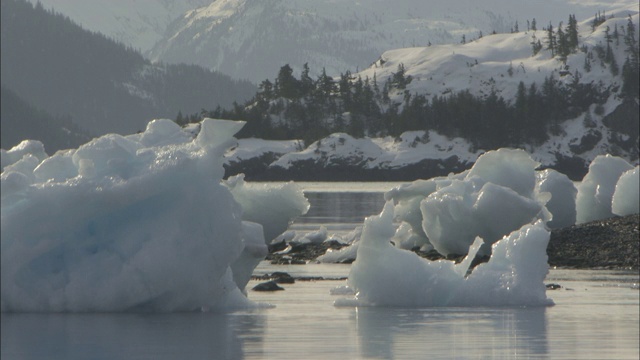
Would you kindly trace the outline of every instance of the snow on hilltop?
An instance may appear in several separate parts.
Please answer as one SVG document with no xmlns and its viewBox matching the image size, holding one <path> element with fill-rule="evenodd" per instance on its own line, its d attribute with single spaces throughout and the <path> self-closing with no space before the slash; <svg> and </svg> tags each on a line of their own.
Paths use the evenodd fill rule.
<svg viewBox="0 0 640 360">
<path fill-rule="evenodd" d="M 635 26 L 638 39 L 638 4 L 626 5 L 609 15 L 604 22 L 592 30 L 593 16 L 578 23 L 579 49 L 567 57 L 564 63 L 544 48 L 534 55 L 531 43 L 539 40 L 544 43 L 547 35 L 545 30 L 489 35 L 460 44 L 449 44 L 397 49 L 384 52 L 376 62 L 353 77 L 376 79 L 378 84 L 383 84 L 398 71 L 400 65 L 404 66 L 405 75 L 413 78 L 405 89 L 392 89 L 390 93 L 391 100 L 401 104 L 406 93 L 425 95 L 427 99 L 467 91 L 475 96 L 484 97 L 494 92 L 508 103 L 514 104 L 519 83 L 523 82 L 527 89 L 534 83 L 541 89 L 545 79 L 551 77 L 566 85 L 576 82 L 593 85 L 609 97 L 603 105 L 591 105 L 588 112 L 560 123 L 560 131 L 550 135 L 547 141 L 537 146 L 522 144 L 534 159 L 546 167 L 575 167 L 574 159 L 584 167 L 599 155 L 610 153 L 618 154 L 634 164 L 638 161 L 637 146 L 627 150 L 621 150 L 619 140 L 634 142 L 633 135 L 617 131 L 608 118 L 623 103 L 620 91 L 623 81 L 621 72 L 614 76 L 609 65 L 598 59 L 596 48 L 606 46 L 606 28 L 612 34 L 615 28 L 623 32 L 630 17 Z M 346 134 L 334 134 L 313 143 L 303 150 L 274 154 L 275 160 L 266 165 L 271 169 L 295 169 L 301 166 L 323 168 L 352 166 L 361 169 L 395 169 L 419 164 L 427 160 L 435 160 L 445 175 L 444 162 L 449 158 L 462 165 L 469 165 L 487 149 L 475 149 L 468 140 L 460 138 L 450 139 L 431 130 L 407 132 L 398 137 L 356 139 Z M 621 68 L 628 54 L 621 35 L 611 46 L 614 57 Z M 589 56 L 592 65 L 588 72 L 583 66 Z M 569 158 L 573 165 L 558 165 Z M 565 169 L 573 177 L 584 175 Z M 245 153 L 245 160 L 252 157 Z M 228 163 L 233 163 L 236 159 L 229 159 Z"/>
<path fill-rule="evenodd" d="M 346 1 L 320 0 L 273 0 L 257 1 L 235 0 L 218 0 L 205 7 L 195 9 L 173 23 L 162 40 L 147 54 L 151 59 L 166 62 L 190 62 L 217 70 L 235 77 L 248 79 L 257 82 L 273 76 L 281 65 L 288 63 L 298 71 L 304 63 L 309 63 L 310 68 L 319 71 L 324 67 L 330 75 L 368 66 L 385 50 L 410 46 L 425 46 L 429 44 L 459 43 L 463 35 L 468 39 L 475 37 L 481 32 L 488 35 L 492 32 L 507 33 L 517 25 L 523 31 L 528 20 L 536 18 L 539 24 L 551 22 L 556 25 L 571 14 L 583 19 L 600 11 L 609 12 L 621 4 L 586 3 L 563 0 L 543 5 L 538 2 L 505 0 L 475 1 L 471 0 L 449 1 L 398 0 L 392 2 L 376 0 Z"/>
<path fill-rule="evenodd" d="M 587 83 L 620 84 L 620 77 L 614 77 L 606 67 L 594 66 L 593 71 L 586 72 L 583 68 L 587 54 L 581 51 L 569 56 L 566 64 L 551 56 L 551 52 L 544 49 L 532 57 L 532 41 L 540 40 L 546 49 L 547 32 L 539 24 L 536 31 L 522 31 L 515 33 L 497 34 L 480 38 L 468 39 L 465 44 L 449 44 L 395 49 L 384 52 L 372 66 L 354 75 L 364 78 L 376 75 L 378 82 L 382 83 L 396 72 L 400 63 L 404 66 L 406 75 L 412 76 L 413 80 L 407 87 L 410 92 L 431 95 L 444 95 L 468 89 L 473 95 L 488 95 L 492 90 L 507 100 L 514 99 L 520 80 L 528 85 L 534 82 L 541 85 L 546 77 L 552 75 L 566 82 L 572 81 L 575 70 L 579 70 L 581 77 L 580 82 Z M 593 20 L 593 16 L 578 23 L 579 39 L 580 46 L 585 46 L 590 49 L 597 45 L 605 46 L 605 31 L 608 26 L 612 34 L 616 24 L 620 30 L 626 26 L 628 15 L 632 15 L 633 23 L 638 24 L 638 3 L 618 8 L 609 18 L 592 32 L 591 24 Z M 626 56 L 624 45 L 614 47 L 614 53 L 621 66 Z M 396 98 L 402 97 L 402 93 L 397 93 Z M 558 23 L 553 23 L 554 30 Z"/>
</svg>

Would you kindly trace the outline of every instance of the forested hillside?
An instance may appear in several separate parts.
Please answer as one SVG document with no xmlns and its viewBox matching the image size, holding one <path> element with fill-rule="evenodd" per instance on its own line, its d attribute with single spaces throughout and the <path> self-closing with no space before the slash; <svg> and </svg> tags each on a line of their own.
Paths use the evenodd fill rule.
<svg viewBox="0 0 640 360">
<path fill-rule="evenodd" d="M 13 92 L 2 85 L 0 92 L 1 98 L 0 117 L 2 121 L 2 126 L 0 148 L 8 149 L 18 144 L 23 140 L 28 139 L 38 140 L 47 145 L 45 150 L 50 153 L 63 149 L 78 147 L 91 139 L 90 135 L 85 133 L 67 117 L 53 116 L 27 103 Z"/>
<path fill-rule="evenodd" d="M 383 57 L 369 69 L 359 74 L 344 73 L 336 80 L 323 72 L 316 78 L 311 77 L 307 64 L 297 77 L 289 64 L 282 66 L 275 79 L 263 81 L 253 99 L 242 106 L 226 109 L 220 107 L 210 111 L 179 118 L 179 122 L 195 121 L 205 116 L 248 120 L 248 124 L 240 136 L 276 139 L 305 139 L 307 145 L 332 133 L 345 132 L 355 137 L 397 136 L 409 130 L 432 130 L 451 138 L 464 137 L 477 149 L 487 150 L 502 147 L 537 147 L 554 137 L 575 136 L 585 139 L 573 147 L 577 153 L 584 147 L 594 146 L 603 136 L 601 125 L 612 131 L 610 151 L 628 153 L 632 159 L 637 159 L 638 139 L 637 123 L 638 83 L 638 44 L 636 24 L 630 15 L 617 19 L 623 26 L 613 28 L 602 15 L 594 17 L 589 30 L 583 22 L 580 36 L 576 18 L 570 15 L 566 26 L 529 30 L 529 34 L 504 34 L 485 36 L 482 43 L 428 48 L 402 49 Z M 406 69 L 401 59 L 423 64 L 438 51 L 454 53 L 441 62 L 455 67 L 460 57 L 468 61 L 455 69 L 480 69 L 470 75 L 480 86 L 455 86 L 468 81 L 450 76 L 437 84 L 432 78 L 442 76 L 442 71 Z M 490 58 L 482 63 L 455 52 L 504 52 L 504 68 L 494 69 L 495 59 Z M 564 126 L 567 120 L 582 118 L 582 126 L 578 133 L 568 134 Z M 529 71 L 524 77 L 525 65 L 515 66 L 508 56 L 516 59 L 524 53 L 527 58 Z M 385 62 L 399 64 L 391 71 Z M 407 55 L 416 51 L 421 52 L 414 59 Z M 453 85 L 445 87 L 444 80 Z M 590 40 L 589 44 L 579 40 Z M 383 75 L 379 79 L 376 71 Z"/>
</svg>

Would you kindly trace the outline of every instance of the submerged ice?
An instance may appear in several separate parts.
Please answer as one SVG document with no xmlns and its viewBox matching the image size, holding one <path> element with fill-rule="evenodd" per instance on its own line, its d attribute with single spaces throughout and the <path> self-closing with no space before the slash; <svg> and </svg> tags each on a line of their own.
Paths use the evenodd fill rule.
<svg viewBox="0 0 640 360">
<path fill-rule="evenodd" d="M 249 302 L 242 292 L 256 264 L 267 252 L 263 226 L 269 229 L 268 236 L 285 230 L 289 221 L 306 210 L 306 199 L 300 197 L 274 205 L 284 210 L 267 218 L 247 217 L 252 212 L 248 206 L 239 204 L 229 187 L 222 184 L 224 151 L 235 142 L 233 135 L 243 126 L 244 122 L 204 119 L 196 137 L 169 120 L 153 120 L 143 133 L 127 136 L 111 134 L 95 139 L 79 148 L 60 152 L 48 158 L 38 142 L 29 141 L 2 153 L 1 311 L 57 312 L 96 311 L 187 311 L 248 306 Z M 284 189 L 272 189 L 271 193 L 288 195 L 297 192 L 291 185 Z"/>
</svg>

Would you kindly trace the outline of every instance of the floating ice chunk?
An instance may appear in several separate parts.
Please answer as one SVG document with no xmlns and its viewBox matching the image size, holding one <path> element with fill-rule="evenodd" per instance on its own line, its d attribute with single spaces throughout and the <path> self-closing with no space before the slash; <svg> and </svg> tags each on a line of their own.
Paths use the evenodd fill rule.
<svg viewBox="0 0 640 360">
<path fill-rule="evenodd" d="M 490 151 L 480 156 L 467 174 L 467 179 L 476 176 L 482 178 L 485 182 L 489 182 L 512 189 L 520 195 L 526 197 L 530 198 L 536 184 L 535 170 L 540 164 L 532 159 L 526 151 L 519 149 L 513 149 L 503 148 L 494 151 Z"/>
<path fill-rule="evenodd" d="M 458 265 L 446 260 L 430 261 L 422 258 L 411 252 L 398 249 L 391 245 L 389 240 L 393 233 L 393 205 L 388 201 L 380 215 L 370 217 L 366 219 L 356 261 L 352 265 L 348 280 L 349 287 L 356 291 L 356 298 L 352 300 L 337 300 L 335 306 L 408 306 L 419 307 L 442 306 L 542 306 L 554 304 L 546 295 L 546 289 L 543 282 L 548 270 L 546 248 L 549 238 L 549 234 L 542 221 L 522 227 L 494 244 L 492 256 L 488 263 L 479 265 L 468 276 L 466 273 L 473 254 L 481 245 L 480 240 L 475 242 L 468 258 Z"/>
<path fill-rule="evenodd" d="M 243 251 L 235 262 L 230 266 L 233 273 L 233 279 L 238 288 L 244 290 L 251 277 L 253 270 L 268 254 L 268 249 L 265 243 L 264 238 L 262 225 L 246 221 L 242 221 L 242 239 L 244 246 Z"/>
<path fill-rule="evenodd" d="M 25 173 L 4 170 L 2 174 L 1 281 L 1 311 L 57 312 L 66 311 L 188 311 L 245 305 L 249 303 L 234 280 L 234 276 L 242 286 L 256 261 L 264 251 L 264 240 L 258 224 L 242 223 L 240 206 L 227 188 L 220 184 L 223 172 L 221 151 L 215 151 L 220 145 L 234 142 L 230 129 L 239 129 L 240 123 L 215 121 L 202 127 L 208 132 L 199 140 L 176 144 L 171 125 L 154 125 L 147 128 L 157 136 L 155 144 L 168 143 L 172 145 L 148 147 L 138 141 L 147 135 L 126 137 L 111 134 L 95 139 L 76 150 L 46 159 L 33 171 L 37 182 L 31 184 Z M 55 172 L 56 163 L 68 166 L 69 156 L 78 173 L 68 168 Z M 174 140 L 162 141 L 163 134 Z M 15 160 L 11 163 L 25 171 Z"/>
<path fill-rule="evenodd" d="M 362 226 L 357 226 L 354 230 L 350 232 L 341 239 L 339 241 L 344 244 L 348 244 L 350 245 L 339 249 L 327 249 L 326 253 L 318 257 L 316 260 L 323 263 L 348 263 L 353 261 L 356 257 L 359 242 L 362 232 Z M 331 237 L 326 240 L 329 241 L 334 237 Z"/>
<path fill-rule="evenodd" d="M 14 197 L 18 193 L 26 191 L 31 183 L 31 182 L 27 176 L 20 172 L 10 171 L 4 171 L 1 175 L 2 202 L 4 202 L 6 197 L 9 204 L 9 198 Z M 10 203 L 18 203 L 15 200 Z"/>
<path fill-rule="evenodd" d="M 27 154 L 35 156 L 40 162 L 48 156 L 45 151 L 44 146 L 40 141 L 32 140 L 25 140 L 20 143 L 6 152 L 3 148 L 1 152 L 1 164 L 3 171 L 5 167 L 14 163 L 22 159 Z"/>
<path fill-rule="evenodd" d="M 534 200 L 522 196 L 509 188 L 486 182 L 480 189 L 476 190 L 481 181 L 476 178 L 472 178 L 464 181 L 455 181 L 450 185 L 432 194 L 420 204 L 423 216 L 423 228 L 431 243 L 438 252 L 444 255 L 455 254 L 465 254 L 477 236 L 482 237 L 487 245 L 479 251 L 484 256 L 490 252 L 490 245 L 511 232 L 518 229 L 525 224 L 533 222 L 538 219 L 547 219 L 548 215 L 543 205 Z"/>
<path fill-rule="evenodd" d="M 576 223 L 576 211 L 575 206 L 577 189 L 571 180 L 565 175 L 551 169 L 536 172 L 537 182 L 535 192 L 539 202 L 546 203 L 546 207 L 552 215 L 552 220 L 546 223 L 551 228 L 560 228 L 570 226 Z M 547 201 L 540 199 L 546 193 L 551 194 L 551 199 Z"/>
<path fill-rule="evenodd" d="M 576 223 L 582 223 L 611 217 L 614 215 L 612 211 L 612 199 L 618 181 L 621 175 L 627 171 L 634 168 L 628 162 L 619 157 L 608 155 L 600 155 L 593 160 L 589 167 L 589 171 L 582 181 L 578 186 L 578 191 L 576 199 Z"/>
<path fill-rule="evenodd" d="M 399 227 L 398 227 L 394 236 L 392 239 L 392 243 L 398 248 L 407 250 L 411 250 L 415 248 L 419 248 L 424 251 L 428 251 L 434 248 L 430 242 L 426 241 L 426 235 L 421 235 L 425 232 L 421 230 L 421 234 L 417 234 L 414 229 L 413 226 L 406 222 L 402 222 Z M 422 230 L 421 220 L 420 221 L 420 225 L 418 226 Z"/>
<path fill-rule="evenodd" d="M 270 244 L 275 244 L 280 243 L 284 241 L 285 243 L 289 243 L 296 237 L 297 233 L 295 230 L 288 230 L 271 240 Z"/>
<path fill-rule="evenodd" d="M 78 175 L 78 169 L 74 164 L 72 158 L 76 150 L 62 150 L 57 152 L 52 156 L 43 160 L 33 171 L 36 179 L 41 182 L 45 182 L 49 180 L 56 182 L 60 182 L 74 177 Z"/>
<path fill-rule="evenodd" d="M 410 249 L 416 246 L 430 246 L 427 236 L 422 227 L 422 214 L 420 208 L 420 202 L 429 195 L 437 190 L 437 180 L 443 178 L 435 178 L 427 180 L 417 180 L 411 183 L 398 186 L 385 193 L 384 197 L 386 201 L 393 200 L 395 204 L 394 213 L 396 221 L 401 222 L 404 226 L 401 225 L 401 229 L 394 240 L 396 244 L 399 248 Z"/>
<path fill-rule="evenodd" d="M 233 136 L 235 134 L 247 123 L 243 121 L 231 121 L 207 118 L 205 118 L 201 123 L 200 131 L 196 138 L 195 142 L 201 147 L 207 149 L 220 148 L 218 149 L 225 150 L 237 142 Z"/>
<path fill-rule="evenodd" d="M 614 214 L 622 216 L 627 215 L 636 214 L 640 212 L 640 169 L 638 165 L 633 169 L 627 171 L 621 175 L 616 185 L 615 191 L 612 200 L 612 211 Z"/>
<path fill-rule="evenodd" d="M 330 292 L 331 295 L 355 295 L 355 292 L 349 286 L 345 285 L 341 286 L 335 286 L 337 287 L 331 289 Z"/>
<path fill-rule="evenodd" d="M 34 169 L 39 165 L 40 161 L 37 157 L 31 154 L 25 154 L 21 159 L 12 164 L 5 167 L 2 171 L 13 172 L 18 172 L 23 174 L 31 182 L 35 181 L 35 177 L 33 173 Z"/>
<path fill-rule="evenodd" d="M 337 250 L 335 249 L 327 249 L 326 253 L 318 257 L 316 260 L 322 263 L 347 263 L 352 261 L 356 258 L 359 245 L 359 242 L 355 242 L 349 246 Z"/>
<path fill-rule="evenodd" d="M 281 184 L 254 184 L 244 181 L 244 175 L 240 174 L 227 180 L 225 184 L 230 190 L 237 202 L 242 206 L 243 212 L 243 219 L 261 224 L 263 226 L 265 241 L 268 243 L 286 230 L 289 224 L 297 217 L 304 214 L 308 211 L 310 205 L 300 187 L 292 182 Z"/>
<path fill-rule="evenodd" d="M 182 144 L 191 140 L 191 136 L 180 128 L 181 127 L 173 121 L 168 119 L 156 119 L 148 122 L 146 129 L 142 134 L 139 141 L 143 145 L 147 147 L 156 146 L 163 146 L 175 144 Z"/>
<path fill-rule="evenodd" d="M 80 175 L 90 178 L 94 177 L 113 176 L 118 176 L 125 180 L 134 175 L 132 172 L 137 168 L 134 162 L 136 159 L 136 152 L 143 146 L 136 142 L 117 134 L 107 134 L 79 147 L 72 155 L 72 161 L 77 168 Z"/>
<path fill-rule="evenodd" d="M 292 242 L 300 244 L 320 244 L 328 239 L 328 229 L 324 226 L 322 224 L 318 230 L 307 233 L 295 238 Z"/>
</svg>

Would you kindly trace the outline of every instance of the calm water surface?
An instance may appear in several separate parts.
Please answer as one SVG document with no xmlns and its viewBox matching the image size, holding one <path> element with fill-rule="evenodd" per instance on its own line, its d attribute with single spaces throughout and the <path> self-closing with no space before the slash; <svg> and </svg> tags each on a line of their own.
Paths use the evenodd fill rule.
<svg viewBox="0 0 640 360">
<path fill-rule="evenodd" d="M 222 314 L 200 313 L 157 314 L 1 314 L 1 359 L 638 359 L 640 355 L 640 297 L 638 272 L 614 271 L 551 270 L 546 282 L 560 284 L 564 288 L 547 292 L 557 305 L 544 308 L 437 308 L 415 309 L 389 308 L 339 308 L 332 305 L 339 296 L 329 294 L 331 289 L 346 282 L 335 280 L 284 284 L 285 291 L 270 293 L 249 291 L 249 297 L 258 302 L 272 304 L 276 307 Z M 313 207 L 308 215 L 292 224 L 292 229 L 313 231 L 323 224 L 332 232 L 345 233 L 360 225 L 365 217 L 379 212 L 384 203 L 381 192 L 393 186 L 385 184 L 318 184 L 302 184 Z M 321 276 L 333 279 L 348 276 L 349 265 L 322 264 L 275 266 L 264 262 L 255 270 L 256 275 L 284 270 L 295 276 Z M 249 289 L 258 282 L 251 281 Z"/>
</svg>

